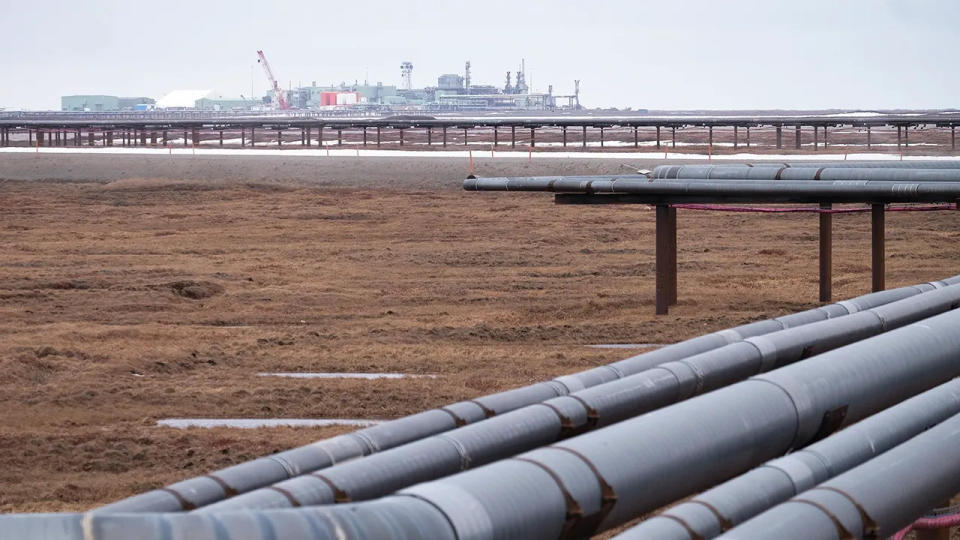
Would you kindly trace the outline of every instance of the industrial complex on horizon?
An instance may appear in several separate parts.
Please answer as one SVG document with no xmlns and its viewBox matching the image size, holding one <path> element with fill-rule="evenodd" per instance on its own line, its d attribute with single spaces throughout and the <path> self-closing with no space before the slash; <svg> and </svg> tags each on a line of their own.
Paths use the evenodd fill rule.
<svg viewBox="0 0 960 540">
<path fill-rule="evenodd" d="M 466 110 L 541 110 L 580 109 L 580 81 L 575 79 L 572 94 L 554 95 L 553 84 L 548 86 L 547 92 L 535 92 L 529 87 L 525 64 L 522 59 L 517 72 L 507 71 L 503 86 L 472 83 L 470 61 L 465 62 L 463 73 L 440 74 L 435 85 L 416 89 L 413 84 L 413 63 L 406 61 L 400 64 L 401 85 L 371 84 L 367 81 L 323 86 L 314 81 L 308 86 L 291 87 L 285 90 L 280 87 L 262 51 L 258 51 L 258 59 L 271 86 L 263 97 L 232 96 L 213 90 L 174 90 L 157 99 L 150 97 L 122 97 L 107 95 L 77 95 L 61 96 L 61 112 L 95 112 L 167 110 L 234 111 L 256 111 L 293 109 L 304 110 L 334 109 L 451 111 Z"/>
</svg>

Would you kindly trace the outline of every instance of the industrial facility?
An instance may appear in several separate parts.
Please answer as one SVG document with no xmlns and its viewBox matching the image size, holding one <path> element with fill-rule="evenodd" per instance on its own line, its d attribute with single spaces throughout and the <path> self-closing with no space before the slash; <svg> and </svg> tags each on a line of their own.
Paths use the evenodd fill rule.
<svg viewBox="0 0 960 540">
<path fill-rule="evenodd" d="M 471 75 L 471 62 L 466 60 L 462 73 L 439 74 L 433 87 L 413 88 L 413 62 L 405 61 L 400 64 L 401 85 L 397 86 L 381 83 L 358 82 L 320 85 L 314 80 L 310 85 L 286 89 L 281 88 L 262 50 L 256 52 L 270 87 L 262 98 L 234 96 L 211 90 L 175 90 L 156 100 L 149 98 L 121 98 L 113 96 L 87 95 L 63 96 L 61 100 L 61 112 L 106 112 L 162 109 L 166 110 L 239 111 L 353 109 L 381 111 L 396 109 L 429 111 L 492 110 L 541 110 L 580 109 L 580 80 L 574 81 L 572 94 L 555 95 L 553 85 L 548 85 L 546 92 L 535 92 L 528 84 L 525 60 L 521 60 L 516 72 L 506 71 L 504 85 L 474 84 Z"/>
</svg>

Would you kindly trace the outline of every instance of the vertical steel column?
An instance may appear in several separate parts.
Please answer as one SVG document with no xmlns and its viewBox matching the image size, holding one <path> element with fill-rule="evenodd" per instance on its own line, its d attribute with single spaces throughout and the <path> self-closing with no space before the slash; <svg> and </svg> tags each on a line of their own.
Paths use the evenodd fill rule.
<svg viewBox="0 0 960 540">
<path fill-rule="evenodd" d="M 322 149 L 323 145 L 323 131 L 324 127 L 325 126 L 321 125 L 318 128 L 318 147 Z"/>
<path fill-rule="evenodd" d="M 750 126 L 746 126 L 746 147 L 749 148 L 750 146 Z"/>
<path fill-rule="evenodd" d="M 241 147 L 245 147 L 246 145 L 246 134 L 245 127 L 241 127 Z"/>
<path fill-rule="evenodd" d="M 672 148 L 676 148 L 676 126 L 672 126 L 672 139 L 671 146 Z"/>
<path fill-rule="evenodd" d="M 900 125 L 898 125 L 897 128 L 897 145 L 898 151 L 901 147 L 902 141 L 902 137 L 901 132 L 902 130 Z"/>
<path fill-rule="evenodd" d="M 670 286 L 676 282 L 675 274 L 676 270 L 675 264 L 676 258 L 675 253 L 671 253 L 671 249 L 675 249 L 676 245 L 675 238 L 675 217 L 671 221 L 671 209 L 669 205 L 656 205 L 655 258 L 655 312 L 658 316 L 667 314 L 669 306 L 675 295 Z"/>
<path fill-rule="evenodd" d="M 28 146 L 33 146 L 33 132 L 32 130 L 28 128 Z"/>
<path fill-rule="evenodd" d="M 428 146 L 432 146 L 432 128 L 428 127 L 427 130 L 427 142 Z"/>
<path fill-rule="evenodd" d="M 464 146 L 467 146 L 468 144 L 468 129 L 466 128 L 463 129 L 464 133 Z"/>
<path fill-rule="evenodd" d="M 301 127 L 301 146 L 305 146 L 306 144 L 306 142 L 305 131 L 303 127 Z"/>
<path fill-rule="evenodd" d="M 223 134 L 223 130 L 219 130 L 219 146 L 221 146 L 221 148 L 224 144 Z"/>
<path fill-rule="evenodd" d="M 376 146 L 379 148 L 381 145 L 381 127 L 378 126 L 376 129 L 377 129 L 376 136 Z M 445 142 L 446 137 L 445 136 L 445 131 L 444 134 L 444 146 L 446 145 Z"/>
<path fill-rule="evenodd" d="M 670 206 L 668 212 L 668 224 L 669 226 L 668 239 L 670 243 L 669 252 L 670 259 L 668 262 L 668 269 L 670 273 L 669 296 L 668 300 L 670 305 L 677 305 L 678 297 L 678 269 L 677 246 L 677 212 L 675 207 Z"/>
<path fill-rule="evenodd" d="M 193 131 L 193 143 L 195 146 L 199 146 L 200 142 L 199 128 L 194 128 Z"/>
<path fill-rule="evenodd" d="M 399 142 L 400 146 L 404 146 L 404 131 L 403 127 L 398 129 L 399 133 Z M 339 134 L 338 136 L 338 145 L 339 143 Z"/>
<path fill-rule="evenodd" d="M 155 131 L 151 131 L 151 146 L 157 146 L 157 132 Z"/>
<path fill-rule="evenodd" d="M 814 151 L 817 151 L 818 147 L 819 140 L 818 133 L 818 126 L 814 125 L 813 127 L 814 131 L 814 143 L 813 148 L 814 146 Z"/>
<path fill-rule="evenodd" d="M 342 128 L 338 128 L 337 131 L 337 143 L 338 147 L 343 145 L 342 140 Z M 403 143 L 403 131 L 401 128 L 400 132 L 401 142 L 401 146 Z"/>
<path fill-rule="evenodd" d="M 106 142 L 107 144 L 106 145 L 111 147 L 113 146 L 114 132 L 111 130 L 105 133 Z"/>
<path fill-rule="evenodd" d="M 367 127 L 363 127 L 362 129 L 363 139 L 363 146 L 367 146 Z M 322 145 L 322 143 L 318 141 L 318 145 Z"/>
<path fill-rule="evenodd" d="M 832 213 L 822 212 L 819 215 L 819 300 L 822 302 L 829 302 L 832 298 Z M 822 210 L 829 210 L 832 208 L 832 204 L 827 203 L 819 205 Z"/>
<path fill-rule="evenodd" d="M 498 126 L 495 125 L 494 128 L 494 147 L 498 146 Z"/>
<path fill-rule="evenodd" d="M 884 204 L 876 203 L 871 207 L 872 235 L 872 290 L 875 292 L 880 291 L 885 289 L 885 213 Z"/>
<path fill-rule="evenodd" d="M 280 128 L 276 128 L 277 139 L 277 143 L 278 147 L 282 147 L 282 129 Z"/>
<path fill-rule="evenodd" d="M 713 142 L 713 126 L 709 126 L 708 129 L 708 145 L 711 149 L 712 148 Z"/>
<path fill-rule="evenodd" d="M 563 126 L 562 127 L 562 143 L 563 147 L 567 147 L 567 126 L 565 125 Z"/>
<path fill-rule="evenodd" d="M 585 148 L 587 147 L 587 126 L 583 125 L 585 126 L 582 126 L 582 147 Z"/>
<path fill-rule="evenodd" d="M 600 147 L 602 148 L 604 147 L 605 139 L 604 135 L 605 129 L 603 126 L 600 126 Z"/>
<path fill-rule="evenodd" d="M 776 126 L 776 148 L 781 150 L 782 146 L 782 126 L 777 125 L 779 126 Z"/>
<path fill-rule="evenodd" d="M 638 126 L 634 126 L 634 148 L 638 148 L 639 145 Z M 656 143 L 656 147 L 659 148 L 660 140 L 659 142 L 660 136 L 659 134 L 660 128 L 658 125 L 656 128 L 657 134 L 656 139 L 657 139 Z"/>
<path fill-rule="evenodd" d="M 869 150 L 871 147 L 871 126 L 867 125 L 867 149 Z"/>
<path fill-rule="evenodd" d="M 955 125 L 951 125 L 951 148 L 952 150 L 956 150 L 956 148 Z"/>
<path fill-rule="evenodd" d="M 531 148 L 535 146 L 535 128 L 531 127 L 530 130 L 530 146 Z"/>
<path fill-rule="evenodd" d="M 795 126 L 795 149 L 799 150 L 800 148 L 801 150 L 801 127 L 799 124 Z"/>
<path fill-rule="evenodd" d="M 736 149 L 738 148 L 738 126 L 734 125 L 734 133 L 733 148 Z"/>
<path fill-rule="evenodd" d="M 909 126 L 907 125 L 908 126 L 904 126 L 904 149 L 908 148 L 909 144 Z"/>
<path fill-rule="evenodd" d="M 828 144 L 828 129 L 826 125 L 824 125 L 823 128 L 823 148 L 826 149 Z"/>
<path fill-rule="evenodd" d="M 442 129 L 442 146 L 445 148 L 447 145 L 447 128 L 445 125 Z M 378 131 L 379 133 L 379 129 L 378 127 Z"/>
<path fill-rule="evenodd" d="M 95 133 L 92 129 L 88 131 L 88 146 L 95 146 Z"/>
<path fill-rule="evenodd" d="M 250 145 L 251 147 L 255 147 L 255 127 L 251 126 L 250 137 Z"/>
<path fill-rule="evenodd" d="M 141 130 L 140 133 L 140 142 L 141 146 L 146 146 L 147 144 L 147 134 L 146 130 Z"/>
<path fill-rule="evenodd" d="M 661 126 L 657 125 L 656 128 L 656 147 L 658 150 L 661 146 Z M 638 128 L 636 125 L 634 128 L 634 137 L 635 147 L 638 147 L 638 131 L 637 133 Z"/>
<path fill-rule="evenodd" d="M 312 145 L 312 128 L 308 126 L 306 129 L 306 146 L 309 146 L 308 147 Z"/>
<path fill-rule="evenodd" d="M 188 146 L 188 132 L 185 130 L 184 129 L 183 136 L 183 146 L 186 147 Z"/>
</svg>

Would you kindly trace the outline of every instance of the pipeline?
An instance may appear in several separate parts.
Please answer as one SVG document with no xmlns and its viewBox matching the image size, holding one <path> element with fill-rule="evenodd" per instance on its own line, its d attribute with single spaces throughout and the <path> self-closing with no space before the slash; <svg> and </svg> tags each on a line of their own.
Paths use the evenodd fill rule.
<svg viewBox="0 0 960 540">
<path fill-rule="evenodd" d="M 647 178 L 640 179 L 620 176 L 595 176 L 591 177 L 527 177 L 469 178 L 463 181 L 463 189 L 474 191 L 544 191 L 557 193 L 602 194 L 625 194 L 656 199 L 663 198 L 675 202 L 940 202 L 953 202 L 960 198 L 960 182 L 886 182 L 865 180 L 859 181 L 790 181 L 734 179 L 719 181 L 695 180 L 655 180 Z"/>
<path fill-rule="evenodd" d="M 698 204 L 671 204 L 673 208 L 683 209 L 740 213 L 802 213 L 835 214 L 864 213 L 873 211 L 870 207 L 840 208 L 794 207 L 751 207 L 724 205 Z M 895 212 L 924 212 L 957 210 L 957 204 L 939 204 L 933 205 L 887 206 L 884 211 Z"/>
<path fill-rule="evenodd" d="M 894 534 L 929 509 L 960 491 L 960 415 L 956 415 L 871 460 L 831 480 L 820 484 L 734 528 L 720 538 L 741 540 L 770 538 L 807 540 L 849 538 L 883 538 Z"/>
<path fill-rule="evenodd" d="M 952 160 L 909 160 L 903 161 L 885 160 L 863 161 L 843 161 L 837 160 L 820 162 L 810 161 L 788 162 L 766 161 L 731 164 L 721 164 L 717 166 L 730 167 L 739 167 L 743 166 L 750 167 L 816 167 L 869 169 L 870 168 L 895 169 L 960 169 L 960 161 Z"/>
<path fill-rule="evenodd" d="M 768 509 L 812 487 L 865 462 L 910 439 L 926 429 L 960 413 L 960 379 L 955 379 L 872 416 L 817 443 L 767 463 L 667 510 L 618 535 L 616 540 L 638 540 L 642 539 L 675 540 L 712 539 Z"/>
<path fill-rule="evenodd" d="M 960 311 L 951 311 L 825 353 L 689 400 L 555 444 L 472 470 L 402 490 L 397 495 L 362 503 L 280 511 L 248 511 L 241 514 L 147 514 L 133 517 L 113 514 L 0 516 L 0 538 L 47 537 L 104 540 L 123 538 L 263 539 L 276 537 L 270 524 L 277 514 L 293 522 L 318 512 L 336 526 L 362 513 L 384 528 L 364 538 L 403 537 L 398 521 L 436 524 L 417 533 L 429 538 L 536 538 L 579 537 L 622 524 L 636 516 L 745 471 L 792 448 L 797 448 L 960 374 Z M 241 515 L 227 527 L 194 530 L 189 526 L 205 519 L 226 520 Z M 63 534 L 68 525 L 87 532 L 95 529 L 103 534 Z M 319 529 L 313 533 L 316 538 L 338 538 Z M 410 497 L 430 504 L 409 504 Z"/>
<path fill-rule="evenodd" d="M 321 474 L 304 475 L 204 507 L 200 512 L 219 512 L 250 508 L 273 508 L 350 502 L 383 496 L 413 484 L 449 475 L 620 421 L 741 380 L 753 375 L 890 330 L 960 305 L 960 287 L 953 286 L 927 292 L 846 316 L 779 331 L 737 342 L 677 361 L 665 363 L 637 374 L 509 412 L 491 419 L 383 452 L 359 461 L 350 461 L 327 469 Z M 897 296 L 912 292 L 904 289 Z"/>
<path fill-rule="evenodd" d="M 811 166 L 805 165 L 769 167 L 699 165 L 657 166 L 650 175 L 655 179 L 783 180 L 806 180 L 810 181 L 853 180 L 908 182 L 960 182 L 960 168 L 942 169 L 902 168 L 862 168 L 823 166 Z"/>
<path fill-rule="evenodd" d="M 678 360 L 724 346 L 730 343 L 776 331 L 875 307 L 922 291 L 910 287 L 865 295 L 854 299 L 772 319 L 760 321 L 694 338 L 606 365 L 540 383 L 445 406 L 236 465 L 202 476 L 181 481 L 163 488 L 130 497 L 102 507 L 96 511 L 116 513 L 141 512 L 173 512 L 190 510 L 295 477 L 327 468 L 350 459 L 366 456 L 473 423 L 520 408 L 635 374 L 660 364 Z M 942 281 L 947 285 L 960 282 L 960 275 Z"/>
<path fill-rule="evenodd" d="M 410 537 L 401 526 L 408 523 L 428 523 L 416 534 L 435 539 L 551 538 L 577 538 L 614 527 L 650 510 L 745 471 L 773 457 L 804 445 L 960 374 L 960 311 L 950 311 L 694 398 L 572 439 L 449 477 L 404 489 L 395 495 L 373 501 L 325 507 L 221 514 L 150 514 L 134 515 L 92 514 L 0 516 L 0 540 L 23 537 L 110 540 L 118 538 L 264 539 L 277 537 L 273 524 L 279 516 L 296 523 L 318 513 L 334 525 L 355 522 L 361 514 L 377 525 L 362 538 Z M 345 528 L 332 533 L 319 527 L 310 533 L 316 538 L 343 538 Z M 942 482 L 947 471 L 936 470 L 938 477 L 923 472 L 923 480 Z M 198 527 L 205 520 L 219 520 L 220 526 Z M 960 468 L 960 457 L 949 462 Z M 960 473 L 950 477 L 960 482 Z"/>
</svg>

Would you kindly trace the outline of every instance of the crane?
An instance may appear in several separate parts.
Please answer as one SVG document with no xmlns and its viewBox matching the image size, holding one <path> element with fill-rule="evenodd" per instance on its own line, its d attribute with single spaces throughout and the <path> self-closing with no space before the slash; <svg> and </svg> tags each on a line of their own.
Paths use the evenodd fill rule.
<svg viewBox="0 0 960 540">
<path fill-rule="evenodd" d="M 262 50 L 258 50 L 258 63 L 261 63 L 268 80 L 272 86 L 274 94 L 276 107 L 283 110 L 289 109 L 289 105 L 285 96 L 274 76 L 267 60 Z"/>
</svg>

